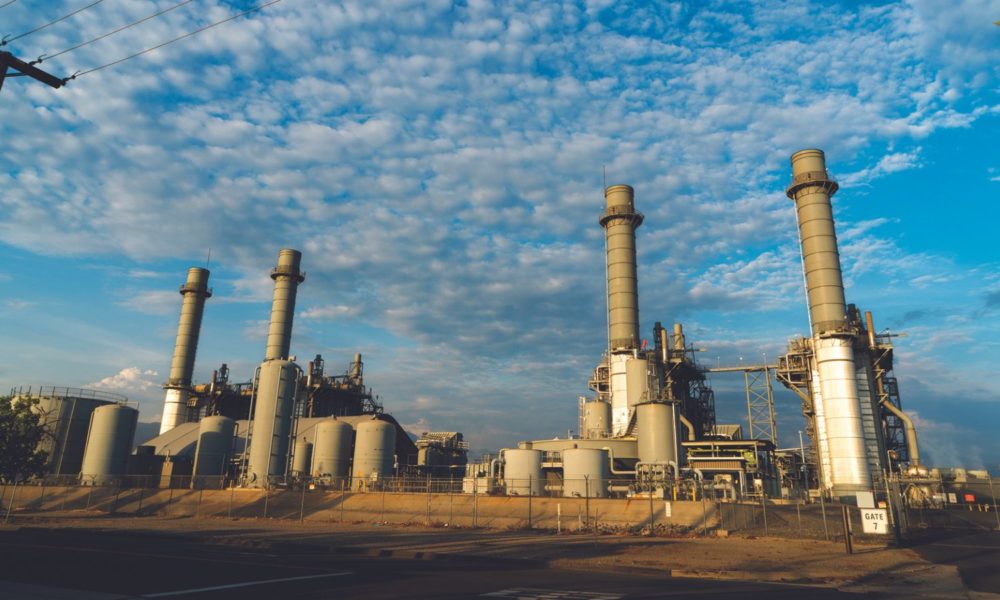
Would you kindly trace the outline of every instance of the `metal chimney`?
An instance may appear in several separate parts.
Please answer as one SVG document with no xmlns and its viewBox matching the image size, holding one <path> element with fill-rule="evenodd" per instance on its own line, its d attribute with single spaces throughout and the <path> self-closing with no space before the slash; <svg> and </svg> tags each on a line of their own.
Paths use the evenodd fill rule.
<svg viewBox="0 0 1000 600">
<path fill-rule="evenodd" d="M 606 207 L 600 218 L 600 224 L 606 231 L 609 347 L 611 351 L 630 350 L 638 348 L 639 332 L 638 299 L 635 229 L 642 224 L 644 217 L 634 209 L 634 189 L 627 185 L 614 185 L 605 189 Z"/>
<path fill-rule="evenodd" d="M 821 463 L 828 466 L 823 481 L 837 497 L 872 489 L 871 473 L 865 445 L 853 346 L 855 336 L 848 326 L 843 284 L 830 198 L 839 188 L 826 171 L 824 152 L 816 149 L 806 149 L 791 155 L 793 179 L 786 192 L 796 205 L 813 338 L 813 392 L 818 448 L 828 456 Z"/>
<path fill-rule="evenodd" d="M 186 282 L 179 288 L 183 299 L 173 357 L 165 394 L 163 413 L 160 430 L 161 435 L 185 421 L 187 401 L 190 389 L 205 301 L 213 292 L 208 288 L 209 270 L 192 266 L 188 271 Z"/>
<path fill-rule="evenodd" d="M 289 358 L 291 335 L 296 298 L 298 284 L 304 280 L 304 275 L 300 270 L 301 252 L 293 249 L 283 249 L 279 251 L 278 263 L 271 273 L 271 278 L 275 281 L 269 330 L 266 345 L 265 360 L 285 359 Z"/>
</svg>

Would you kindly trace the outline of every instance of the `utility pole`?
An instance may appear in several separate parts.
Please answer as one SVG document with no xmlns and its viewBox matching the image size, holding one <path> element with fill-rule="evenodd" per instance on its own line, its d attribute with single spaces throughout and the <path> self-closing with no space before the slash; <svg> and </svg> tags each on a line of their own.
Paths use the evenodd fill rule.
<svg viewBox="0 0 1000 600">
<path fill-rule="evenodd" d="M 64 84 L 64 80 L 57 77 L 19 59 L 10 53 L 4 51 L 0 51 L 0 90 L 2 90 L 3 83 L 7 77 L 12 77 L 27 76 L 46 84 L 54 88 L 61 88 Z"/>
</svg>

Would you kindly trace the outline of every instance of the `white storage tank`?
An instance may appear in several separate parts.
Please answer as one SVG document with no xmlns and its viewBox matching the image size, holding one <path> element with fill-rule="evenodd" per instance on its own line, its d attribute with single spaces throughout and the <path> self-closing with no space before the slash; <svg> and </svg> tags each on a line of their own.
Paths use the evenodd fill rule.
<svg viewBox="0 0 1000 600">
<path fill-rule="evenodd" d="M 655 463 L 676 462 L 676 427 L 674 419 L 674 405 L 667 403 L 646 402 L 636 406 L 637 416 L 637 446 L 639 461 L 646 464 Z"/>
<path fill-rule="evenodd" d="M 313 444 L 307 441 L 306 437 L 302 437 L 297 440 L 294 447 L 292 463 L 292 474 L 299 477 L 308 476 L 310 467 L 312 460 Z"/>
<path fill-rule="evenodd" d="M 268 477 L 283 477 L 286 473 L 291 429 L 300 371 L 296 364 L 287 360 L 269 360 L 262 363 L 255 392 L 253 420 L 250 431 L 250 446 L 245 485 L 249 487 L 267 487 Z"/>
<path fill-rule="evenodd" d="M 235 430 L 235 422 L 230 418 L 223 416 L 210 416 L 202 419 L 199 423 L 199 431 L 195 455 L 193 470 L 196 485 L 203 485 L 215 483 L 206 479 L 215 478 L 219 485 L 214 487 L 221 487 L 221 478 L 225 473 L 232 449 Z"/>
<path fill-rule="evenodd" d="M 648 360 L 641 358 L 632 358 L 627 361 L 626 366 L 627 404 L 630 410 L 640 403 L 648 401 L 648 385 L 649 381 L 648 368 Z"/>
<path fill-rule="evenodd" d="M 586 497 L 603 498 L 608 496 L 609 460 L 608 450 L 588 448 L 569 448 L 562 451 L 563 467 L 563 497 Z"/>
<path fill-rule="evenodd" d="M 366 479 L 390 477 L 394 475 L 394 461 L 396 432 L 394 426 L 387 422 L 373 419 L 369 421 L 364 421 L 357 424 L 353 462 L 353 477 Z"/>
<path fill-rule="evenodd" d="M 92 414 L 81 469 L 81 481 L 86 484 L 92 483 L 96 485 L 110 483 L 126 474 L 127 461 L 131 450 L 138 416 L 138 410 L 122 405 L 114 404 L 95 408 Z"/>
<path fill-rule="evenodd" d="M 584 438 L 591 439 L 605 438 L 610 436 L 611 430 L 611 417 L 612 413 L 610 403 L 599 400 L 594 400 L 583 403 L 583 429 L 582 434 Z"/>
<path fill-rule="evenodd" d="M 503 450 L 504 462 L 504 482 L 507 495 L 529 496 L 527 495 L 539 496 L 544 494 L 545 481 L 542 470 L 543 452 L 538 449 L 507 449 Z"/>
<path fill-rule="evenodd" d="M 350 462 L 354 437 L 354 430 L 349 423 L 332 418 L 318 423 L 315 428 L 312 465 L 311 470 L 313 477 L 324 478 L 346 478 L 349 474 Z"/>
</svg>

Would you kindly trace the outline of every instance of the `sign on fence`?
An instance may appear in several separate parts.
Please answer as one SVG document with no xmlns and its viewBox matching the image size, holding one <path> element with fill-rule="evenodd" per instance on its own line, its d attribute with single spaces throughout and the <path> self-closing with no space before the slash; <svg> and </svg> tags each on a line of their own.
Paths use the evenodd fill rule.
<svg viewBox="0 0 1000 600">
<path fill-rule="evenodd" d="M 886 509 L 877 509 L 865 508 L 860 511 L 862 520 L 863 532 L 871 534 L 888 534 L 889 528 L 888 518 Z"/>
</svg>

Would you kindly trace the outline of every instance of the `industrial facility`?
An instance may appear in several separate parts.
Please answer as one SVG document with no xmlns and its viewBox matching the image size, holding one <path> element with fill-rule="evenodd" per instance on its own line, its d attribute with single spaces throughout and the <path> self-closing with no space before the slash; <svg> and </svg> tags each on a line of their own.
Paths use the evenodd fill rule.
<svg viewBox="0 0 1000 600">
<path fill-rule="evenodd" d="M 872 315 L 846 302 L 831 201 L 839 186 L 828 174 L 823 151 L 808 148 L 791 156 L 792 180 L 786 192 L 797 215 L 811 336 L 790 340 L 787 352 L 773 364 L 707 368 L 695 361 L 695 350 L 680 322 L 665 328 L 658 320 L 646 339 L 640 332 L 636 231 L 645 221 L 630 185 L 611 185 L 604 190 L 605 207 L 598 220 L 606 235 L 607 342 L 587 383 L 592 394 L 579 400 L 575 435 L 528 441 L 469 462 L 469 445 L 460 432 L 430 432 L 415 440 L 389 415 L 365 381 L 361 354 L 332 376 L 320 354 L 302 366 L 290 352 L 297 289 L 305 280 L 301 252 L 283 248 L 271 273 L 274 289 L 263 361 L 245 381 L 232 383 L 226 363 L 214 371 L 209 382 L 192 381 L 205 302 L 212 297 L 208 269 L 192 267 L 180 289 L 182 303 L 170 374 L 164 386 L 163 413 L 159 434 L 131 451 L 138 412 L 119 396 L 49 388 L 14 395 L 39 397 L 44 420 L 52 435 L 46 440 L 51 474 L 76 477 L 84 485 L 101 485 L 116 478 L 139 474 L 170 487 L 180 478 L 191 487 L 271 488 L 301 485 L 382 489 L 410 477 L 456 481 L 465 493 L 516 496 L 694 499 L 711 493 L 716 499 L 817 497 L 870 507 L 884 489 L 884 477 L 897 472 L 918 482 L 932 473 L 920 464 L 914 425 L 903 411 L 894 375 L 892 336 L 875 330 Z M 779 381 L 800 398 L 810 444 L 779 449 L 771 379 Z M 747 423 L 717 423 L 711 373 L 743 372 L 747 402 Z"/>
</svg>

